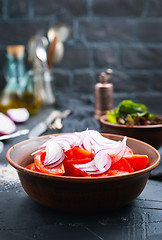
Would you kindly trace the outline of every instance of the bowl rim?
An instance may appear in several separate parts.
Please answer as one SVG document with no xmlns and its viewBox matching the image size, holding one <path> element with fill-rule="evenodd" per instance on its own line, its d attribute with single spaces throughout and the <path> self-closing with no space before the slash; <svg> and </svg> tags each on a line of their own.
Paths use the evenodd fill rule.
<svg viewBox="0 0 162 240">
<path fill-rule="evenodd" d="M 142 126 L 135 125 L 131 126 L 118 124 L 114 124 L 107 121 L 106 122 L 107 117 L 106 115 L 102 115 L 99 119 L 99 121 L 103 124 L 105 124 L 109 126 L 121 128 L 137 129 L 142 129 L 157 128 L 162 128 L 162 124 L 146 125 L 140 125 Z"/>
<path fill-rule="evenodd" d="M 53 175 L 42 173 L 36 172 L 28 169 L 16 163 L 11 159 L 10 154 L 13 149 L 18 146 L 27 142 L 33 141 L 45 138 L 47 138 L 52 135 L 59 135 L 57 134 L 48 134 L 50 135 L 46 135 L 22 141 L 15 144 L 9 148 L 6 154 L 6 156 L 8 163 L 12 166 L 18 171 L 25 173 L 43 178 L 56 180 L 63 181 L 82 182 L 99 182 L 108 181 L 125 179 L 132 178 L 136 176 L 143 175 L 148 173 L 158 166 L 160 162 L 161 158 L 160 153 L 154 147 L 149 144 L 134 138 L 128 137 L 127 138 L 127 139 L 135 141 L 148 146 L 150 148 L 156 153 L 157 157 L 157 159 L 155 163 L 150 166 L 146 167 L 145 169 L 124 175 L 115 176 L 95 177 L 79 177 L 65 176 Z M 104 136 L 105 135 L 107 135 L 111 137 L 118 137 L 122 138 L 123 136 L 118 134 L 100 133 Z M 65 133 L 61 133 L 59 134 L 63 134 Z"/>
</svg>

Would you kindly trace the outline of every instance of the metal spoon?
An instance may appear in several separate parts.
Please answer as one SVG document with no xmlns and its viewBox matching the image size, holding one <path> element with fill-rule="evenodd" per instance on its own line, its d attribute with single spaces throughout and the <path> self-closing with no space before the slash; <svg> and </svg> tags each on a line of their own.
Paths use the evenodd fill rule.
<svg viewBox="0 0 162 240">
<path fill-rule="evenodd" d="M 37 58 L 41 61 L 43 65 L 44 75 L 44 87 L 46 95 L 46 99 L 44 100 L 44 104 L 54 104 L 55 102 L 55 98 L 52 91 L 51 82 L 51 76 L 50 72 L 48 68 L 47 61 L 47 53 L 45 48 L 41 42 L 39 42 L 36 48 L 36 54 Z"/>
<path fill-rule="evenodd" d="M 38 59 L 42 62 L 44 69 L 45 70 L 47 70 L 47 54 L 45 48 L 41 42 L 39 42 L 36 47 L 36 55 Z"/>
</svg>

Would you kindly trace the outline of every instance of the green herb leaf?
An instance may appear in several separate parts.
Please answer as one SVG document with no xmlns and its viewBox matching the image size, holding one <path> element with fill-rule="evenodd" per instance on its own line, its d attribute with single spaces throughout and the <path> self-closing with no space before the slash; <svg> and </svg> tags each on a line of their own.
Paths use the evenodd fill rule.
<svg viewBox="0 0 162 240">
<path fill-rule="evenodd" d="M 148 110 L 147 107 L 143 104 L 139 104 L 135 103 L 131 100 L 124 100 L 119 104 L 118 109 L 119 107 L 119 112 L 121 115 L 125 115 L 126 116 L 128 114 L 136 114 L 138 113 L 142 115 L 142 116 L 146 114 L 147 112 L 148 114 Z"/>
<path fill-rule="evenodd" d="M 113 124 L 117 124 L 117 121 L 115 111 L 114 110 L 116 109 L 112 110 L 111 110 L 107 112 L 107 118 L 108 122 L 112 123 Z"/>
</svg>

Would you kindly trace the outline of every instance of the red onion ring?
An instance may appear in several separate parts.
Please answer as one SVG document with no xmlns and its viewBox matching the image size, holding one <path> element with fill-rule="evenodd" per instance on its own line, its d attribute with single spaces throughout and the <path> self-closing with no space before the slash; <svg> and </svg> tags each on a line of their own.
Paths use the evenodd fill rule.
<svg viewBox="0 0 162 240">
<path fill-rule="evenodd" d="M 108 170 L 111 166 L 112 160 L 111 158 L 107 152 L 107 150 L 101 150 L 99 151 L 98 151 L 94 158 L 94 161 L 95 165 L 98 169 L 99 170 L 102 172 L 104 172 Z"/>
<path fill-rule="evenodd" d="M 83 171 L 87 172 L 87 173 L 95 175 L 96 174 L 101 174 L 107 171 L 111 166 L 111 162 L 112 162 L 111 158 L 108 154 L 106 150 L 102 150 L 98 152 L 95 156 L 94 160 L 91 161 L 91 162 L 84 164 L 75 164 L 75 167 L 78 168 Z"/>
<path fill-rule="evenodd" d="M 107 148 L 113 148 L 117 143 L 117 141 L 111 140 L 104 137 L 98 132 L 94 130 L 88 130 L 81 132 L 81 140 L 83 145 L 86 150 L 92 152 L 97 153 L 99 150 Z"/>
<path fill-rule="evenodd" d="M 44 163 L 44 165 L 50 165 L 56 163 L 57 163 L 58 166 L 58 161 L 60 164 L 60 161 L 63 161 L 65 157 L 65 155 L 61 147 L 58 143 L 53 140 L 54 141 L 49 141 L 46 147 L 46 155 Z"/>
<path fill-rule="evenodd" d="M 119 146 L 117 146 L 113 154 L 111 150 L 111 154 L 109 150 L 108 152 L 110 155 L 112 159 L 112 164 L 120 160 L 124 155 L 126 149 L 126 145 L 127 137 L 125 136 L 121 142 L 117 142 L 119 143 Z"/>
<path fill-rule="evenodd" d="M 80 134 L 75 132 L 74 133 L 60 134 L 62 135 L 52 136 L 52 137 L 64 150 L 65 151 L 66 151 L 73 147 L 81 145 L 80 144 Z"/>
<path fill-rule="evenodd" d="M 100 155 L 102 155 L 98 158 L 97 156 L 97 158 L 101 160 L 101 158 L 100 157 L 104 158 L 104 161 L 102 163 L 105 165 L 101 167 L 99 171 L 98 167 L 100 166 L 97 167 L 95 163 L 95 160 L 93 160 L 90 162 L 86 164 L 75 164 L 75 167 L 81 170 L 81 171 L 85 171 L 87 173 L 92 175 L 101 174 L 107 171 L 111 166 L 111 160 L 110 156 L 106 153 L 104 154 L 102 151 Z"/>
</svg>

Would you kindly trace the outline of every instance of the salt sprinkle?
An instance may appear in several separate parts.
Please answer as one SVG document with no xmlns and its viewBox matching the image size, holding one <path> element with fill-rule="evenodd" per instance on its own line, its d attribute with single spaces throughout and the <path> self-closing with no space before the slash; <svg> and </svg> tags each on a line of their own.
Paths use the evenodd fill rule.
<svg viewBox="0 0 162 240">
<path fill-rule="evenodd" d="M 8 165 L 2 164 L 4 165 L 0 165 L 0 182 L 2 182 L 6 184 L 9 184 L 7 183 L 11 184 L 18 183 L 19 181 L 18 175 L 17 172 L 11 165 L 7 164 Z"/>
</svg>

